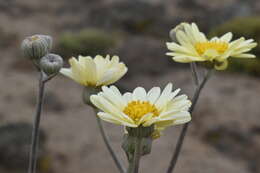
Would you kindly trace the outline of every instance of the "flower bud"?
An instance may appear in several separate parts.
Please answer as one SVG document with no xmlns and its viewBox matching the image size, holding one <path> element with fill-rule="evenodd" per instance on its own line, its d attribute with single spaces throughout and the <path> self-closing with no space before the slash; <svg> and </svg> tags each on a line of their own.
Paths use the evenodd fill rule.
<svg viewBox="0 0 260 173">
<path fill-rule="evenodd" d="M 45 55 L 45 56 L 41 58 L 39 65 L 42 70 L 48 75 L 50 75 L 58 73 L 63 66 L 63 60 L 59 55 L 53 54 L 49 54 Z"/>
<path fill-rule="evenodd" d="M 25 57 L 29 58 L 33 60 L 38 60 L 47 54 L 48 54 L 51 48 L 52 44 L 52 39 L 50 36 L 44 35 L 35 35 L 28 37 L 22 41 L 21 48 Z"/>
<path fill-rule="evenodd" d="M 154 126 L 152 125 L 147 127 L 140 126 L 136 128 L 126 127 L 127 133 L 128 131 L 129 136 L 140 137 L 140 138 L 151 137 L 151 136 L 154 131 Z"/>
<path fill-rule="evenodd" d="M 139 140 L 142 140 L 141 145 L 141 155 L 143 156 L 149 154 L 150 154 L 152 147 L 153 137 L 152 139 L 152 134 L 154 130 L 154 126 L 145 127 L 139 126 L 141 127 L 134 128 L 126 127 L 126 129 L 128 133 L 124 135 L 122 146 L 122 147 L 125 152 L 127 156 L 129 161 L 130 161 L 133 159 L 135 150 L 135 144 L 137 139 L 135 138 L 139 138 Z"/>
<path fill-rule="evenodd" d="M 91 106 L 95 106 L 91 103 L 90 98 L 91 95 L 99 93 L 101 90 L 100 88 L 89 87 L 85 87 L 83 91 L 83 96 L 82 94 L 83 102 L 86 104 Z"/>
<path fill-rule="evenodd" d="M 37 35 L 45 39 L 47 43 L 47 47 L 49 53 L 50 52 L 52 48 L 53 41 L 51 36 L 47 35 Z"/>
</svg>

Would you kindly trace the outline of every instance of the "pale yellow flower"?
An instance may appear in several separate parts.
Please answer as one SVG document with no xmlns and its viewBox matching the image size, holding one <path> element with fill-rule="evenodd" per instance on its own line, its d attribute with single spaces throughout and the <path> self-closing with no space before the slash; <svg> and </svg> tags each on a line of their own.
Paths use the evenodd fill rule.
<svg viewBox="0 0 260 173">
<path fill-rule="evenodd" d="M 173 86 L 170 82 L 161 93 L 160 87 L 153 87 L 150 91 L 146 92 L 144 88 L 138 86 L 132 93 L 128 92 L 122 95 L 118 89 L 114 86 L 109 87 L 105 86 L 102 87 L 102 91 L 96 95 L 92 95 L 90 99 L 93 104 L 103 112 L 99 112 L 98 115 L 100 118 L 108 122 L 116 124 L 130 127 L 135 128 L 141 125 L 145 127 L 155 124 L 155 129 L 160 131 L 164 129 L 169 126 L 174 125 L 186 123 L 192 119 L 188 110 L 192 103 L 188 100 L 186 95 L 181 95 L 176 97 L 180 90 L 179 89 L 172 91 Z"/>
<path fill-rule="evenodd" d="M 179 44 L 172 42 L 168 42 L 167 45 L 168 49 L 172 52 L 168 52 L 167 55 L 172 56 L 174 61 L 183 63 L 207 61 L 213 62 L 215 66 L 215 69 L 220 70 L 224 70 L 229 65 L 227 60 L 229 57 L 240 58 L 255 58 L 255 56 L 246 52 L 250 51 L 253 48 L 257 46 L 253 39 L 245 40 L 244 36 L 231 42 L 232 36 L 233 36 L 231 32 L 227 33 L 221 37 L 215 37 L 211 39 L 207 39 L 204 33 L 200 32 L 196 24 L 194 23 L 190 24 L 186 23 L 182 23 L 176 27 L 173 31 L 176 34 L 176 38 Z"/>
<path fill-rule="evenodd" d="M 117 56 L 113 56 L 110 60 L 110 56 L 108 54 L 105 58 L 99 55 L 98 55 L 94 58 L 87 56 L 88 57 L 79 56 L 78 60 L 74 57 L 69 60 L 69 64 L 71 65 L 71 68 L 63 68 L 60 72 L 64 75 L 85 86 L 97 87 L 105 85 L 108 85 L 113 83 L 120 79 L 127 71 L 127 68 L 124 63 L 120 62 L 119 61 L 119 57 Z"/>
</svg>

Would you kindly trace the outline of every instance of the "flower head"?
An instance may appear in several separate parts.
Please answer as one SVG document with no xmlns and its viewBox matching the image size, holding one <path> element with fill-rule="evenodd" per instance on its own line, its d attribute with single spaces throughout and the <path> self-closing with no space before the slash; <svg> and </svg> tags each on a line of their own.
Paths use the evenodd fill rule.
<svg viewBox="0 0 260 173">
<path fill-rule="evenodd" d="M 79 56 L 78 60 L 74 57 L 69 60 L 69 64 L 71 65 L 71 68 L 62 68 L 60 72 L 64 75 L 74 80 L 82 85 L 86 86 L 97 87 L 105 85 L 108 85 L 113 83 L 120 79 L 127 71 L 127 68 L 124 63 L 120 62 L 119 61 L 119 57 L 117 56 L 113 56 L 110 60 L 110 56 L 108 54 L 105 58 L 99 55 L 98 55 L 94 58 L 87 56 L 88 57 Z"/>
<path fill-rule="evenodd" d="M 42 35 L 38 34 L 36 35 L 35 35 L 28 37 L 24 39 L 21 45 L 21 48 L 25 57 L 29 58 L 33 60 L 38 60 L 44 56 L 49 53 L 52 47 L 52 37 L 51 37 L 47 35 Z"/>
<path fill-rule="evenodd" d="M 188 110 L 192 103 L 188 100 L 186 95 L 175 96 L 180 92 L 180 88 L 172 92 L 172 85 L 170 82 L 161 93 L 160 87 L 153 87 L 150 91 L 146 92 L 144 88 L 138 86 L 132 93 L 128 92 L 122 95 L 118 89 L 114 86 L 109 87 L 103 86 L 102 91 L 96 95 L 92 95 L 90 98 L 91 102 L 98 108 L 104 112 L 98 112 L 98 116 L 102 119 L 109 122 L 117 124 L 134 128 L 141 126 L 147 127 L 148 126 L 154 125 L 156 130 L 162 130 L 168 126 L 186 123 L 192 119 Z"/>
<path fill-rule="evenodd" d="M 63 65 L 63 61 L 62 57 L 58 56 L 60 55 L 54 54 L 48 54 L 41 58 L 41 59 L 39 64 L 42 70 L 48 75 L 54 75 L 58 73 L 62 67 Z"/>
<path fill-rule="evenodd" d="M 173 31 L 179 44 L 172 42 L 168 42 L 167 45 L 168 49 L 172 52 L 168 52 L 167 55 L 172 56 L 174 61 L 183 63 L 187 63 L 197 61 L 209 61 L 214 63 L 215 69 L 220 70 L 224 70 L 229 65 L 227 60 L 229 57 L 240 58 L 255 58 L 255 56 L 246 52 L 250 51 L 253 48 L 257 46 L 253 39 L 245 40 L 244 36 L 231 42 L 232 36 L 233 36 L 231 32 L 227 33 L 221 37 L 215 37 L 211 39 L 207 39 L 204 33 L 200 32 L 196 24 L 194 23 L 190 24 L 186 23 L 182 23 L 172 30 L 170 35 L 173 35 Z"/>
</svg>

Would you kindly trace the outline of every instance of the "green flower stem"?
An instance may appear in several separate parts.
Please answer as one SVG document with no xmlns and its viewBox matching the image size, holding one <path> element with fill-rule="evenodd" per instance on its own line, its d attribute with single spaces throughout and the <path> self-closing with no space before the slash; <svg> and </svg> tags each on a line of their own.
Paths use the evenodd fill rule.
<svg viewBox="0 0 260 173">
<path fill-rule="evenodd" d="M 37 161 L 38 139 L 39 141 L 39 129 L 41 117 L 42 107 L 43 103 L 44 93 L 45 83 L 47 82 L 48 78 L 45 74 L 44 72 L 40 72 L 39 87 L 37 103 L 35 119 L 33 125 L 32 135 L 31 142 L 31 146 L 29 160 L 29 164 L 28 173 L 35 173 L 36 171 Z"/>
<path fill-rule="evenodd" d="M 139 168 L 139 164 L 141 156 L 141 150 L 142 142 L 142 138 L 140 137 L 134 137 L 136 138 L 135 141 L 134 147 L 135 151 L 134 149 L 134 154 L 133 159 L 129 160 L 129 166 L 127 172 L 128 173 L 138 173 Z"/>
<path fill-rule="evenodd" d="M 105 133 L 102 123 L 100 119 L 97 115 L 95 115 L 96 117 L 98 126 L 101 133 L 101 135 L 106 146 L 108 150 L 116 165 L 120 173 L 125 173 L 125 169 L 121 163 L 120 162 L 114 151 L 111 146 L 108 138 L 106 134 Z M 98 113 L 98 109 L 94 108 L 94 110 L 96 114 Z"/>
<path fill-rule="evenodd" d="M 172 173 L 176 165 L 181 149 L 182 148 L 185 137 L 190 123 L 185 123 L 187 124 L 184 124 L 179 137 L 178 140 L 177 144 L 170 162 L 169 166 L 167 170 L 167 173 Z M 194 95 L 192 99 L 192 106 L 190 108 L 190 113 L 192 113 L 194 109 L 199 98 L 201 92 L 206 83 L 210 77 L 213 71 L 214 70 L 208 70 L 208 71 L 203 80 L 197 87 L 195 91 Z M 196 85 L 196 80 L 199 79 L 197 73 L 193 73 L 197 75 L 194 76 L 197 76 L 197 77 L 193 79 L 195 79 L 195 83 Z"/>
</svg>

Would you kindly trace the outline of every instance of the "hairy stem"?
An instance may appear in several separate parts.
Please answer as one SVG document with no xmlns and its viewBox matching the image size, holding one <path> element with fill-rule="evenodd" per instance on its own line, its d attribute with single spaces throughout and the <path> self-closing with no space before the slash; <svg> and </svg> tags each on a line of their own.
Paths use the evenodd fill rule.
<svg viewBox="0 0 260 173">
<path fill-rule="evenodd" d="M 196 87 L 198 87 L 198 86 L 200 83 L 199 77 L 197 69 L 197 66 L 195 62 L 191 62 L 193 63 L 190 63 L 190 67 L 192 76 Z"/>
<path fill-rule="evenodd" d="M 167 173 L 172 173 L 176 165 L 180 152 L 182 148 L 185 137 L 190 123 L 187 123 L 183 125 L 181 132 L 179 137 L 173 154 L 168 168 L 167 171 Z M 199 98 L 201 92 L 206 83 L 210 77 L 212 73 L 212 70 L 208 70 L 208 71 L 203 80 L 197 87 L 195 91 L 194 95 L 192 99 L 192 106 L 190 108 L 190 113 L 192 113 L 194 109 Z M 195 73 L 197 77 L 195 79 L 195 85 L 196 83 L 197 78 L 198 80 L 197 72 Z"/>
<path fill-rule="evenodd" d="M 128 173 L 138 173 L 139 168 L 139 164 L 141 156 L 141 152 L 142 138 L 138 137 L 136 137 L 135 142 L 134 148 L 135 148 L 133 159 L 132 158 L 129 162 L 129 166 L 127 172 Z"/>
<path fill-rule="evenodd" d="M 39 128 L 40 124 L 41 116 L 43 101 L 44 93 L 45 79 L 45 75 L 42 71 L 40 74 L 39 85 L 38 97 L 37 102 L 36 113 L 33 125 L 31 142 L 31 146 L 29 160 L 29 164 L 28 173 L 34 173 L 36 172 L 37 160 L 38 141 L 39 139 Z"/>
<path fill-rule="evenodd" d="M 101 133 L 101 135 L 106 146 L 108 150 L 116 165 L 120 173 L 125 173 L 125 169 L 121 163 L 120 162 L 114 151 L 111 146 L 108 138 L 106 134 L 105 133 L 102 123 L 99 117 L 96 115 L 97 122 L 99 129 Z M 94 110 L 97 114 L 98 110 L 95 108 L 94 109 Z"/>
</svg>

